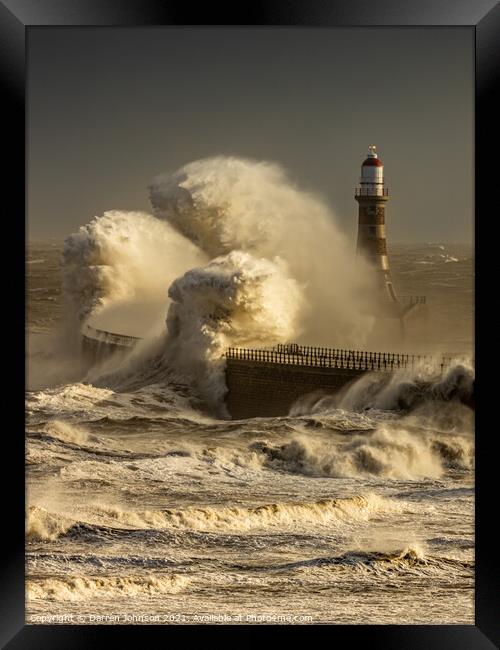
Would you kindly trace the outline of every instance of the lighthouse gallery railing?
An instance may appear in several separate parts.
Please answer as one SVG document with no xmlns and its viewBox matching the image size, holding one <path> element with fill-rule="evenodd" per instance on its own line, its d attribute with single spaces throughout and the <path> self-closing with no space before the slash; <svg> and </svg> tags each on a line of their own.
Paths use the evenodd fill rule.
<svg viewBox="0 0 500 650">
<path fill-rule="evenodd" d="M 375 196 L 373 197 L 380 196 L 385 197 L 389 196 L 389 191 L 387 187 L 376 187 L 374 183 L 374 185 L 370 187 L 359 187 L 359 186 L 355 188 L 355 197 L 360 196 Z"/>
</svg>

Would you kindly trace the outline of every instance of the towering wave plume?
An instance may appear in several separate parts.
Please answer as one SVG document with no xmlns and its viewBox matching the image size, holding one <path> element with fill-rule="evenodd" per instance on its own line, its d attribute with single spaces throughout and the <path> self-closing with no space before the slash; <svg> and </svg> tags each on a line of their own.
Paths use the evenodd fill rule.
<svg viewBox="0 0 500 650">
<path fill-rule="evenodd" d="M 167 323 L 169 333 L 173 340 L 173 347 L 177 363 L 186 366 L 204 381 L 209 380 L 205 388 L 218 402 L 223 381 L 212 381 L 214 375 L 219 375 L 222 370 L 220 359 L 224 351 L 231 345 L 260 347 L 291 339 L 300 332 L 300 318 L 305 304 L 298 283 L 286 275 L 286 265 L 280 260 L 271 261 L 254 257 L 248 253 L 234 251 L 226 255 L 218 257 L 204 267 L 192 269 L 171 284 L 168 295 L 172 301 L 168 314 Z M 211 371 L 206 377 L 201 371 L 207 363 Z"/>
<path fill-rule="evenodd" d="M 166 359 L 198 379 L 207 394 L 219 400 L 224 390 L 219 359 L 228 346 L 264 346 L 294 340 L 324 344 L 361 346 L 373 325 L 366 303 L 372 277 L 360 259 L 353 265 L 353 253 L 344 236 L 340 233 L 329 210 L 320 199 L 293 186 L 282 169 L 274 164 L 227 157 L 216 157 L 190 163 L 173 173 L 156 177 L 149 189 L 155 216 L 140 212 L 108 211 L 66 239 L 63 257 L 63 291 L 77 331 L 85 321 L 97 328 L 140 337 L 165 332 L 165 315 L 168 309 Z"/>
<path fill-rule="evenodd" d="M 271 260 L 278 256 L 288 264 L 290 275 L 305 286 L 304 292 L 311 307 L 304 321 L 303 339 L 320 344 L 361 346 L 372 327 L 372 318 L 367 316 L 366 299 L 370 295 L 371 275 L 361 259 L 353 265 L 354 249 L 339 230 L 330 211 L 320 199 L 293 186 L 283 169 L 275 164 L 230 157 L 215 157 L 193 162 L 172 173 L 156 177 L 150 187 L 151 202 L 156 216 L 167 221 L 192 241 L 211 258 L 240 250 Z"/>
<path fill-rule="evenodd" d="M 83 322 L 90 317 L 98 318 L 98 326 L 127 334 L 141 334 L 156 321 L 164 321 L 166 310 L 168 285 L 181 273 L 193 266 L 206 261 L 206 257 L 188 240 L 167 224 L 146 213 L 139 212 L 109 211 L 96 218 L 66 239 L 63 255 L 63 292 L 74 324 Z"/>
</svg>

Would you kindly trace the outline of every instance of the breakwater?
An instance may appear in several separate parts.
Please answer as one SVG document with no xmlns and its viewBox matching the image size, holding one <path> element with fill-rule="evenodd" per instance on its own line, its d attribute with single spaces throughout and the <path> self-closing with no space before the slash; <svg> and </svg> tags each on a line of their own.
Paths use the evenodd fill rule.
<svg viewBox="0 0 500 650">
<path fill-rule="evenodd" d="M 334 394 L 365 373 L 380 373 L 389 376 L 397 370 L 414 370 L 423 363 L 432 365 L 442 374 L 452 361 L 451 356 L 438 359 L 423 355 L 353 350 L 286 344 L 267 349 L 230 348 L 225 353 L 226 404 L 229 415 L 234 419 L 283 416 L 287 415 L 293 405 L 299 398 L 312 394 L 323 395 Z M 93 328 L 87 325 L 82 332 L 82 349 L 88 361 L 93 363 L 115 354 L 126 354 L 139 342 L 140 338 L 116 334 Z M 466 394 L 465 398 L 457 387 L 457 398 L 474 408 L 474 396 Z"/>
<path fill-rule="evenodd" d="M 270 417 L 288 414 L 290 408 L 299 398 L 312 393 L 333 394 L 366 372 L 391 373 L 399 369 L 410 369 L 432 358 L 419 355 L 385 353 L 292 345 L 279 345 L 269 350 L 229 348 L 226 354 L 226 382 L 228 390 L 226 404 L 231 418 L 240 419 L 255 417 Z M 452 359 L 444 356 L 440 361 L 441 373 Z"/>
</svg>

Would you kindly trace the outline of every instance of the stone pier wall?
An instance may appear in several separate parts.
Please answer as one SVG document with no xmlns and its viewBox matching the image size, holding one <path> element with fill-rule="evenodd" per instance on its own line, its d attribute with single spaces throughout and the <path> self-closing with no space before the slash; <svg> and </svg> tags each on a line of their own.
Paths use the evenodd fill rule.
<svg viewBox="0 0 500 650">
<path fill-rule="evenodd" d="M 228 358 L 226 362 L 226 380 L 228 391 L 226 402 L 229 413 L 233 419 L 242 419 L 254 417 L 286 416 L 291 406 L 300 397 L 315 392 L 334 393 L 353 380 L 364 374 L 365 370 L 300 366 L 288 364 L 280 364 Z"/>
</svg>

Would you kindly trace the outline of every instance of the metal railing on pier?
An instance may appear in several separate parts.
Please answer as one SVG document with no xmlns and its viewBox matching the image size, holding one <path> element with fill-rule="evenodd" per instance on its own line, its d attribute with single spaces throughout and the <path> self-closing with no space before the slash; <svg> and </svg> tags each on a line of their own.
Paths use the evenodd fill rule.
<svg viewBox="0 0 500 650">
<path fill-rule="evenodd" d="M 452 357 L 445 357 L 437 358 L 424 355 L 388 353 L 303 346 L 295 344 L 287 344 L 268 349 L 229 348 L 226 352 L 226 358 L 256 362 L 302 366 L 332 368 L 361 371 L 390 372 L 400 369 L 415 368 L 422 364 L 434 365 L 443 371 L 451 362 Z"/>
<path fill-rule="evenodd" d="M 117 334 L 91 327 L 90 325 L 86 324 L 82 334 L 88 338 L 113 345 L 124 347 L 133 347 L 137 342 L 141 340 L 140 337 L 136 337 L 127 335 Z"/>
</svg>

